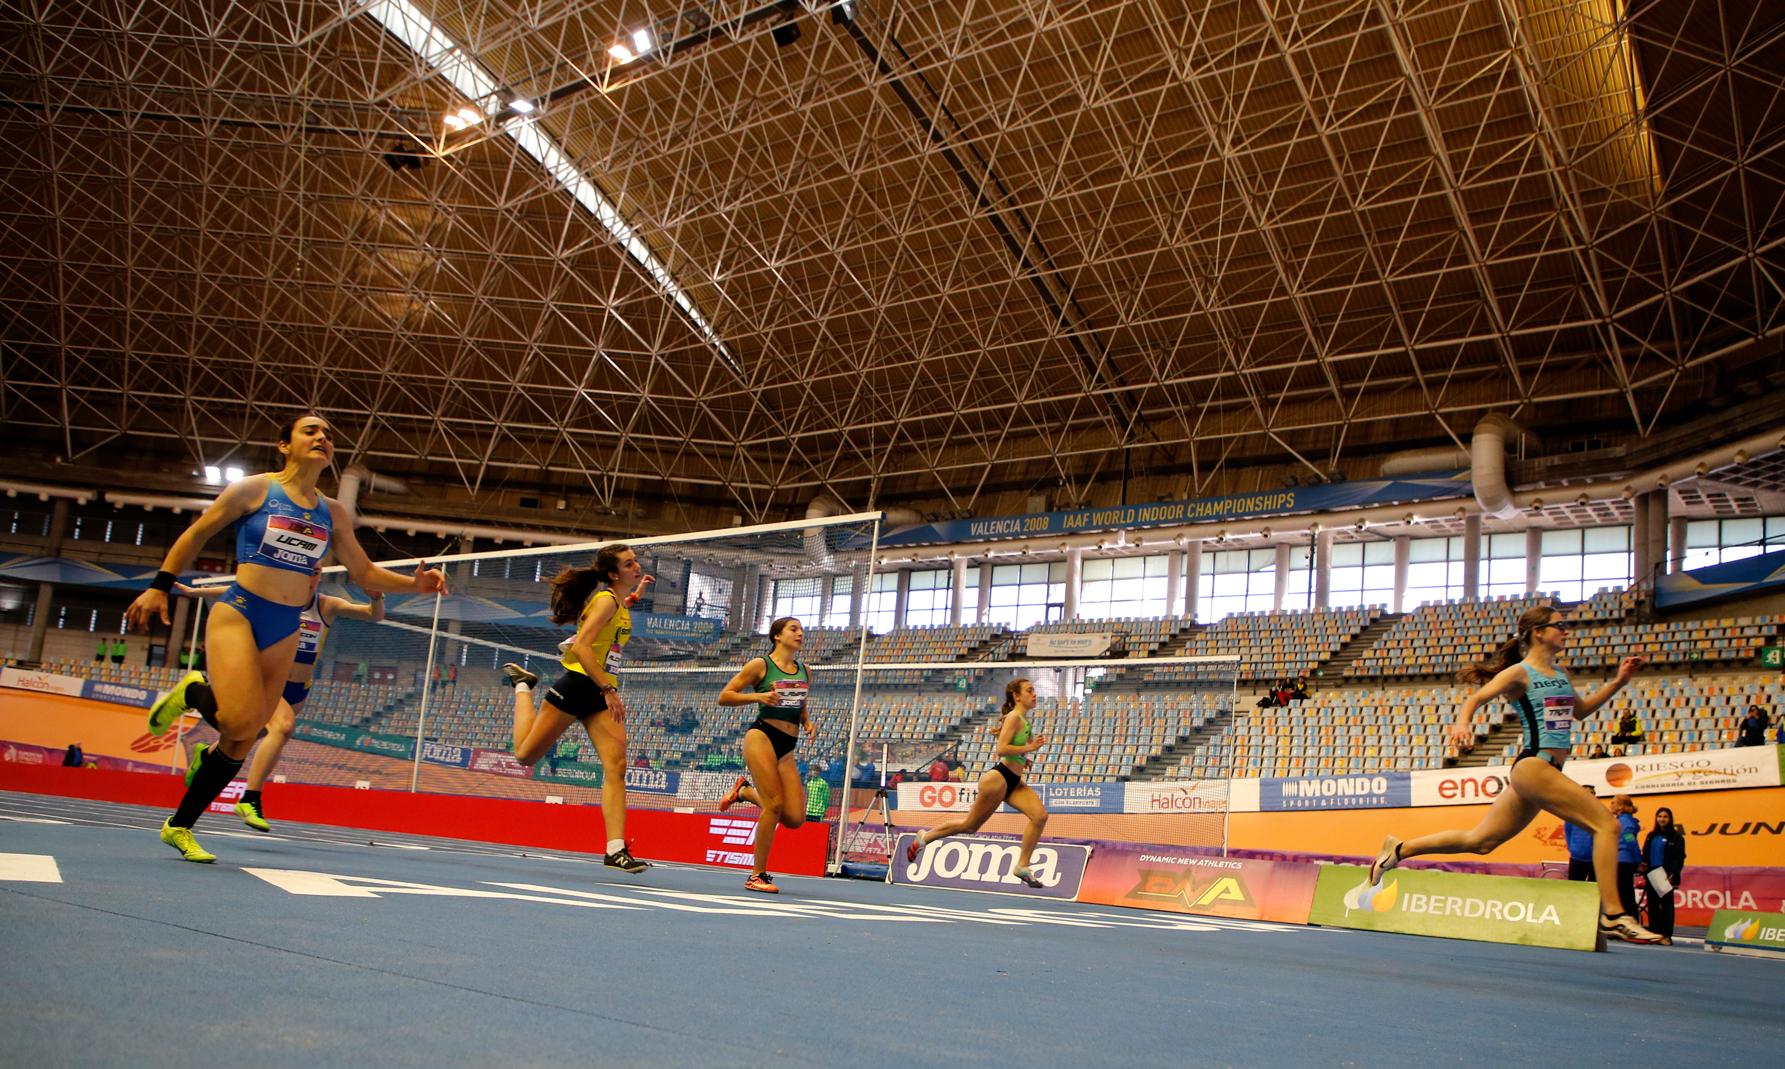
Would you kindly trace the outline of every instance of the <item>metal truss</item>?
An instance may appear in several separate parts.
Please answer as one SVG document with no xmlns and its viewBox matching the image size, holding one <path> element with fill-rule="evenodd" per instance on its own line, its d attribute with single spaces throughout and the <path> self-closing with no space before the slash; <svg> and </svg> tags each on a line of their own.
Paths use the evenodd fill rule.
<svg viewBox="0 0 1785 1069">
<path fill-rule="evenodd" d="M 1649 436 L 1727 388 L 1731 360 L 1785 331 L 1785 6 L 1727 0 L 863 0 L 778 5 L 742 0 L 410 0 L 499 84 L 501 99 L 469 100 L 352 0 L 153 0 L 140 4 L 23 0 L 0 13 L 0 413 L 11 440 L 86 462 L 118 451 L 163 451 L 200 464 L 259 453 L 270 425 L 310 407 L 334 417 L 351 457 L 479 494 L 509 487 L 574 491 L 609 509 L 638 498 L 718 502 L 755 521 L 797 510 L 814 497 L 984 512 L 1036 487 L 1069 501 L 1099 500 L 1127 472 L 1204 493 L 1242 486 L 1242 465 L 1328 478 L 1400 445 L 1460 443 L 1481 413 L 1500 410 L 1541 431 Z M 621 62 L 607 52 L 639 30 L 708 25 L 726 26 Z M 496 127 L 524 121 L 563 149 L 565 170 L 553 174 Z M 566 192 L 567 175 L 598 189 L 649 260 Z M 524 117 L 505 111 L 509 98 L 543 102 Z"/>
</svg>

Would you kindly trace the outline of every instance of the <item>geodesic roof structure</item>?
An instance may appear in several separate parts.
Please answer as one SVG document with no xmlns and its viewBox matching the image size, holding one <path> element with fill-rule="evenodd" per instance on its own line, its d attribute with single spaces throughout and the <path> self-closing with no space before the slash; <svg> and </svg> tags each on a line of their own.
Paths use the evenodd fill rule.
<svg viewBox="0 0 1785 1069">
<path fill-rule="evenodd" d="M 157 0 L 135 5 L 28 0 L 0 12 L 0 346 L 0 415 L 11 437 L 74 458 L 150 448 L 210 463 L 306 408 L 331 415 L 349 459 L 482 489 L 511 485 L 575 488 L 609 504 L 639 494 L 703 496 L 763 519 L 831 493 L 852 507 L 905 499 L 982 509 L 987 493 L 1045 483 L 1072 497 L 1125 471 L 1179 471 L 1197 493 L 1238 463 L 1280 460 L 1322 477 L 1370 450 L 1459 442 L 1487 410 L 1539 427 L 1644 436 L 1693 414 L 1746 373 L 1776 369 L 1785 265 L 1785 5 L 1725 0 L 1219 0 L 622 0 L 470 3 L 459 0 Z"/>
</svg>

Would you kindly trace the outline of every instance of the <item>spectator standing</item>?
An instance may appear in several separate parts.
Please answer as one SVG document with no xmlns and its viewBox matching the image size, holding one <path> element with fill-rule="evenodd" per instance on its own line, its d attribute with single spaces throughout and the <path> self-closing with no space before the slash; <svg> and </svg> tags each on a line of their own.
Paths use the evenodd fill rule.
<svg viewBox="0 0 1785 1069">
<path fill-rule="evenodd" d="M 814 767 L 810 772 L 806 785 L 807 807 L 806 813 L 808 821 L 822 821 L 828 813 L 831 792 L 830 786 L 821 774 L 818 768 Z"/>
<path fill-rule="evenodd" d="M 1768 718 L 1764 709 L 1758 705 L 1750 705 L 1744 718 L 1739 725 L 1736 746 L 1757 746 L 1764 745 Z"/>
<path fill-rule="evenodd" d="M 79 742 L 73 742 L 66 748 L 62 761 L 62 766 L 78 768 L 83 766 L 85 762 L 84 752 Z"/>
<path fill-rule="evenodd" d="M 1568 881 L 1594 882 L 1596 877 L 1593 859 L 1593 830 L 1565 821 L 1564 828 L 1565 839 L 1568 855 Z M 1591 793 L 1595 791 L 1591 785 L 1585 785 L 1584 789 Z"/>
<path fill-rule="evenodd" d="M 1643 851 L 1645 871 L 1650 874 L 1649 902 L 1649 928 L 1663 936 L 1662 945 L 1671 945 L 1675 921 L 1676 898 L 1686 856 L 1686 842 L 1684 832 L 1675 824 L 1671 808 L 1661 807 L 1656 810 L 1655 824 L 1644 843 Z M 1653 882 L 1653 874 L 1658 871 L 1666 876 L 1668 887 L 1666 894 L 1659 893 Z"/>
<path fill-rule="evenodd" d="M 120 636 L 112 641 L 110 648 L 110 657 L 113 665 L 122 665 L 125 661 L 128 654 L 128 647 L 124 637 Z"/>
<path fill-rule="evenodd" d="M 110 643 L 109 639 L 105 637 L 101 637 L 98 642 L 93 662 L 103 664 L 110 654 Z"/>
<path fill-rule="evenodd" d="M 1612 810 L 1616 815 L 1619 826 L 1617 880 L 1620 896 L 1626 912 L 1634 916 L 1636 912 L 1635 895 L 1635 880 L 1642 861 L 1642 851 L 1639 839 L 1641 827 L 1636 815 L 1638 808 L 1629 795 L 1618 795 L 1613 799 Z"/>
</svg>

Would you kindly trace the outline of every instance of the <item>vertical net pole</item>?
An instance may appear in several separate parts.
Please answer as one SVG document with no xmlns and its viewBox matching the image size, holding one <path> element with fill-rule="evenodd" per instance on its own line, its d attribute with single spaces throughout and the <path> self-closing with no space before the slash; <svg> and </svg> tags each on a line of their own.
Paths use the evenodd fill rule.
<svg viewBox="0 0 1785 1069">
<path fill-rule="evenodd" d="M 863 589 L 856 592 L 856 596 L 863 598 L 859 632 L 855 674 L 850 711 L 850 720 L 843 760 L 842 807 L 839 814 L 839 827 L 831 869 L 833 873 L 841 871 L 845 840 L 848 832 L 853 782 L 851 761 L 856 747 L 860 715 L 861 696 L 869 618 L 872 600 L 880 521 L 877 516 L 872 523 L 869 551 Z"/>
<path fill-rule="evenodd" d="M 1229 841 L 1235 754 L 1237 750 L 1234 737 L 1237 730 L 1238 708 L 1238 683 L 1239 667 L 1236 663 L 1231 670 L 1228 735 L 1230 740 L 1229 749 L 1227 776 L 1224 788 L 1222 818 L 1222 857 L 1229 857 Z"/>
<path fill-rule="evenodd" d="M 428 652 L 424 664 L 423 688 L 419 708 L 412 773 L 411 792 L 417 793 L 426 717 L 434 674 L 434 659 L 439 636 L 438 622 L 444 595 L 444 590 L 437 590 L 429 632 Z"/>
<path fill-rule="evenodd" d="M 192 599 L 197 603 L 194 608 L 192 634 L 188 648 L 191 659 L 188 663 L 196 666 L 201 623 L 208 599 L 200 597 Z M 184 761 L 184 751 L 183 740 L 185 715 L 176 716 L 176 742 L 170 757 L 170 772 L 178 773 Z"/>
</svg>

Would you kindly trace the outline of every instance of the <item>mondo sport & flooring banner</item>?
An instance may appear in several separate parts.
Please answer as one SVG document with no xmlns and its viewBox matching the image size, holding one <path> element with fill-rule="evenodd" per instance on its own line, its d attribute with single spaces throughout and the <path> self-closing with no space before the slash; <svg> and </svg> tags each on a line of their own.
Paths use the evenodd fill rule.
<svg viewBox="0 0 1785 1069">
<path fill-rule="evenodd" d="M 1321 865 L 1309 922 L 1315 925 L 1591 951 L 1598 947 L 1599 891 L 1594 883 L 1487 876 L 1422 869 L 1396 869 L 1386 873 L 1378 886 L 1368 884 L 1368 868 L 1355 866 Z"/>
<path fill-rule="evenodd" d="M 1320 865 L 1226 858 L 1197 854 L 1175 848 L 1126 843 L 1099 843 L 1091 856 L 1078 898 L 1080 902 L 1168 912 L 1303 924 L 1308 922 Z"/>
<path fill-rule="evenodd" d="M 1259 810 L 1267 812 L 1315 809 L 1402 808 L 1410 806 L 1410 773 L 1395 771 L 1347 776 L 1302 778 L 1265 778 L 1260 785 Z"/>
<path fill-rule="evenodd" d="M 1718 910 L 1711 918 L 1705 939 L 1706 949 L 1725 949 L 1762 952 L 1785 956 L 1785 914 L 1738 910 Z"/>
<path fill-rule="evenodd" d="M 1090 846 L 1047 842 L 1038 844 L 1031 854 L 1031 871 L 1043 886 L 1033 889 L 1013 876 L 1021 843 L 1013 839 L 996 839 L 973 836 L 953 836 L 931 844 L 920 850 L 914 863 L 906 861 L 906 852 L 915 837 L 913 833 L 901 833 L 896 837 L 890 870 L 891 882 L 971 891 L 1000 892 L 1071 900 L 1078 896 L 1092 850 Z"/>
</svg>

